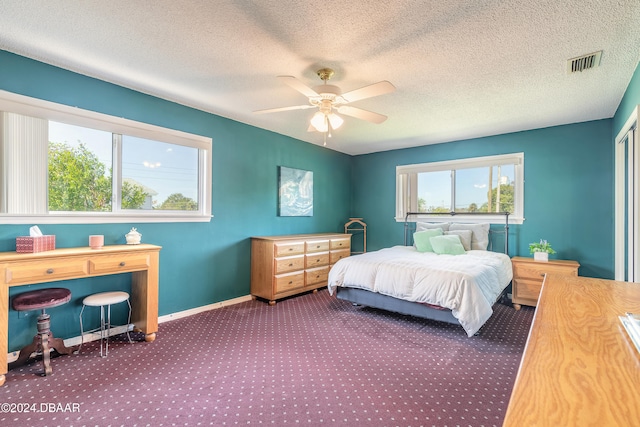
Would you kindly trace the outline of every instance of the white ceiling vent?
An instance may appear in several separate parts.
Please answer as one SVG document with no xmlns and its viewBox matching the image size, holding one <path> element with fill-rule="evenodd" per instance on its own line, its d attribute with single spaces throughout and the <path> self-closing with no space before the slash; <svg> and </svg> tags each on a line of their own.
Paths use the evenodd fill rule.
<svg viewBox="0 0 640 427">
<path fill-rule="evenodd" d="M 567 71 L 569 74 L 579 72 L 597 67 L 599 66 L 602 53 L 602 51 L 598 51 L 593 53 L 592 53 L 571 59 L 567 61 Z"/>
</svg>

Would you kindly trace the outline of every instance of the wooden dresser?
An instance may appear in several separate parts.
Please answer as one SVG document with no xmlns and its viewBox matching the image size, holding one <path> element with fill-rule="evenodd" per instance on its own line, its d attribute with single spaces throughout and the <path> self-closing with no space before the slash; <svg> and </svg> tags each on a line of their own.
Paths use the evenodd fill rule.
<svg viewBox="0 0 640 427">
<path fill-rule="evenodd" d="M 505 416 L 503 427 L 612 426 L 640 426 L 640 355 L 619 319 L 625 312 L 640 313 L 640 284 L 574 276 L 549 274 L 546 278 Z"/>
<path fill-rule="evenodd" d="M 251 295 L 268 300 L 271 306 L 278 299 L 326 286 L 330 267 L 339 260 L 350 255 L 351 245 L 351 234 L 320 233 L 316 234 L 252 237 L 251 256 Z"/>
<path fill-rule="evenodd" d="M 580 264 L 578 262 L 569 260 L 562 260 L 536 261 L 532 258 L 524 257 L 512 257 L 513 272 L 512 291 L 512 299 L 513 305 L 516 310 L 520 309 L 521 305 L 536 306 L 539 298 L 542 285 L 545 274 L 565 274 L 577 276 Z"/>
</svg>

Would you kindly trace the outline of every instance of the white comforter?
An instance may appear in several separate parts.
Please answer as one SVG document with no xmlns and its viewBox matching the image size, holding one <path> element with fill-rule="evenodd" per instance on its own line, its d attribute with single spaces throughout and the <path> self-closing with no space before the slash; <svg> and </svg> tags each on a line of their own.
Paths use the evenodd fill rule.
<svg viewBox="0 0 640 427">
<path fill-rule="evenodd" d="M 344 258 L 337 262 L 330 270 L 328 284 L 330 295 L 340 286 L 364 289 L 410 301 L 432 304 L 451 309 L 453 316 L 457 318 L 469 337 L 476 333 L 492 314 L 492 306 L 512 278 L 512 268 L 510 259 L 507 255 L 489 251 L 471 250 L 462 255 L 440 255 L 433 253 L 419 253 L 411 246 L 396 246 L 389 248 Z"/>
</svg>

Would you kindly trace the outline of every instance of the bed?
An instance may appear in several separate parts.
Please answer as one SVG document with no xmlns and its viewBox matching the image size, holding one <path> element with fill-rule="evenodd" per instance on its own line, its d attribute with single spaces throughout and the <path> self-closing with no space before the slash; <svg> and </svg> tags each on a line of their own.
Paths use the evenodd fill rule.
<svg viewBox="0 0 640 427">
<path fill-rule="evenodd" d="M 419 317 L 462 325 L 469 337 L 476 334 L 493 313 L 492 307 L 503 295 L 512 278 L 512 268 L 508 250 L 508 214 L 505 214 L 505 230 L 494 230 L 487 224 L 464 224 L 441 222 L 409 221 L 409 213 L 405 221 L 405 244 L 344 258 L 337 262 L 329 272 L 328 283 L 329 292 L 344 300 L 357 304 Z M 456 245 L 455 255 L 440 248 L 424 250 L 424 235 L 430 236 L 429 242 L 443 241 L 460 243 L 464 249 L 461 253 Z M 494 242 L 496 233 L 504 233 L 504 252 L 493 252 Z M 409 224 L 415 224 L 415 229 L 411 229 Z"/>
</svg>

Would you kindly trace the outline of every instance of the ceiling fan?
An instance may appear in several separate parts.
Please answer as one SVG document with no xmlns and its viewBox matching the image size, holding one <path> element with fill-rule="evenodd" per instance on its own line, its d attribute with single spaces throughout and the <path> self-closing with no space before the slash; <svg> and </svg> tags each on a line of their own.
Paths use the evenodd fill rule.
<svg viewBox="0 0 640 427">
<path fill-rule="evenodd" d="M 325 137 L 331 135 L 331 131 L 340 127 L 343 123 L 343 118 L 336 114 L 336 112 L 363 120 L 378 124 L 386 120 L 387 116 L 352 106 L 348 104 L 356 101 L 389 93 L 394 91 L 395 87 L 389 81 L 381 81 L 343 94 L 339 87 L 326 83 L 334 74 L 334 70 L 326 67 L 317 71 L 318 75 L 324 83 L 312 89 L 292 76 L 278 76 L 279 80 L 308 97 L 309 104 L 253 111 L 254 113 L 261 114 L 303 109 L 318 108 L 318 110 L 311 119 L 308 131 L 316 131 L 325 133 Z"/>
</svg>

